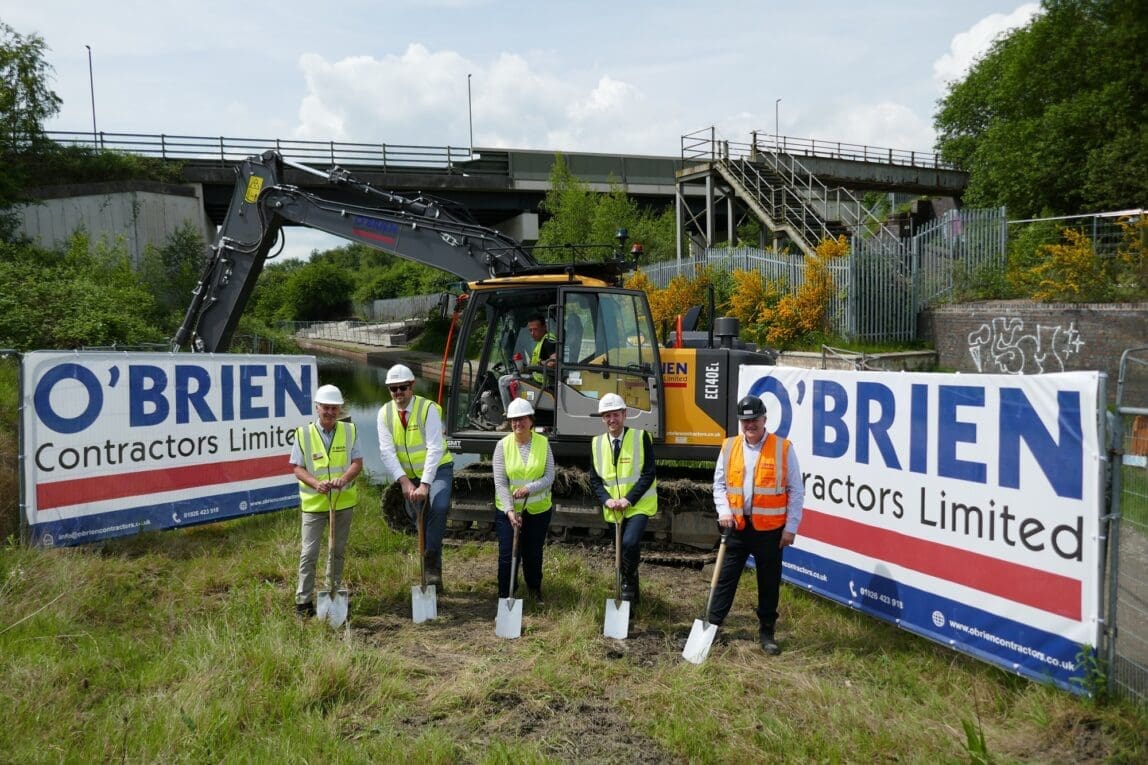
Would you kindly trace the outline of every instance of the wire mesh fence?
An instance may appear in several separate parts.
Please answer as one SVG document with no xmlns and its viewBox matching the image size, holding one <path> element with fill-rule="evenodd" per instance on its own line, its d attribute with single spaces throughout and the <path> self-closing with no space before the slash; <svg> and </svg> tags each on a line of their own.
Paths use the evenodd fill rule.
<svg viewBox="0 0 1148 765">
<path fill-rule="evenodd" d="M 1108 576 L 1107 633 L 1108 639 L 1106 656 L 1109 690 L 1118 695 L 1148 701 L 1148 346 L 1127 351 L 1121 361 L 1114 417 L 1114 446 Z"/>
</svg>

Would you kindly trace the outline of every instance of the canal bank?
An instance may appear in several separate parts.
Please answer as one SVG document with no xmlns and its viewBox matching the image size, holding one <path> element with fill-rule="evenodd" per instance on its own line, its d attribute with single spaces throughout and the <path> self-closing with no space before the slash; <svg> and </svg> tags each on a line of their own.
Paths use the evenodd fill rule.
<svg viewBox="0 0 1148 765">
<path fill-rule="evenodd" d="M 401 363 L 409 367 L 418 379 L 438 382 L 445 366 L 441 355 L 429 352 L 412 350 L 404 347 L 381 349 L 377 347 L 344 342 L 329 342 L 309 340 L 296 340 L 297 344 L 303 350 L 322 355 L 341 357 L 367 366 L 386 369 L 396 364 Z M 450 377 L 451 364 L 445 363 L 446 379 Z"/>
</svg>

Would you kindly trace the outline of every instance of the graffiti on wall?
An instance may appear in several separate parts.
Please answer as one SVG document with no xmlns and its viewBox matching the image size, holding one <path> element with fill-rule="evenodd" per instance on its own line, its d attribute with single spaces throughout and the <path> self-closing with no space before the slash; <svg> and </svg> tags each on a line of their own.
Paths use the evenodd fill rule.
<svg viewBox="0 0 1148 765">
<path fill-rule="evenodd" d="M 978 373 L 1035 374 L 1066 371 L 1065 361 L 1071 356 L 1078 353 L 1085 344 L 1075 326 L 1075 322 L 1070 322 L 1068 326 L 1035 324 L 1035 331 L 1026 331 L 1023 319 L 1016 317 L 996 317 L 968 335 L 969 352 Z"/>
</svg>

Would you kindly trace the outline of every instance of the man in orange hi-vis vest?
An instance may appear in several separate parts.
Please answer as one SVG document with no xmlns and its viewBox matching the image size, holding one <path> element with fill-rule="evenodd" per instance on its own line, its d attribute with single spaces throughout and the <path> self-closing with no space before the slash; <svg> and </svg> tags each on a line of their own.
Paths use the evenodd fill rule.
<svg viewBox="0 0 1148 765">
<path fill-rule="evenodd" d="M 740 435 L 725 439 L 715 468 L 713 494 L 719 524 L 728 535 L 725 557 L 713 596 L 708 618 L 710 624 L 721 625 L 732 605 L 740 577 L 749 555 L 755 557 L 758 588 L 759 641 L 763 650 L 772 656 L 781 653 L 775 635 L 784 548 L 793 544 L 802 517 L 804 489 L 797 458 L 790 442 L 765 430 L 766 408 L 760 397 L 748 395 L 737 402 L 736 413 L 740 426 Z"/>
</svg>

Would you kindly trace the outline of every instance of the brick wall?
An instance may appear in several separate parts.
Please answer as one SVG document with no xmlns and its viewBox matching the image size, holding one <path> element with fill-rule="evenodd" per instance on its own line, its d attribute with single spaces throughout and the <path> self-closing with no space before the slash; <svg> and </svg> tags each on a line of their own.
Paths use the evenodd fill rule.
<svg viewBox="0 0 1148 765">
<path fill-rule="evenodd" d="M 1063 371 L 1098 370 L 1108 373 L 1108 390 L 1110 398 L 1115 394 L 1121 356 L 1127 348 L 1148 346 L 1148 302 L 1129 304 L 1044 304 L 1027 301 L 984 301 L 938 306 L 922 313 L 919 337 L 935 344 L 940 368 L 965 372 L 1032 374 Z"/>
</svg>

